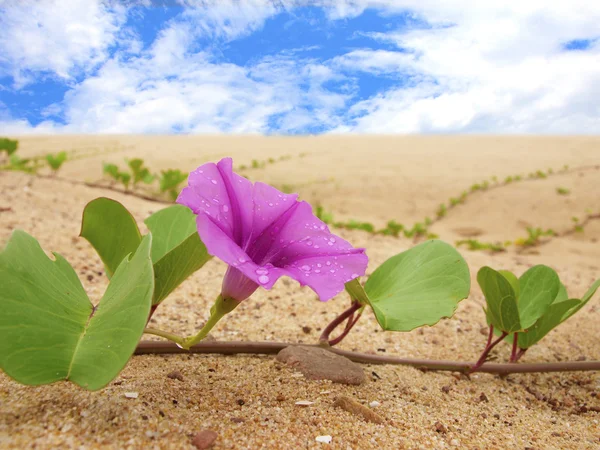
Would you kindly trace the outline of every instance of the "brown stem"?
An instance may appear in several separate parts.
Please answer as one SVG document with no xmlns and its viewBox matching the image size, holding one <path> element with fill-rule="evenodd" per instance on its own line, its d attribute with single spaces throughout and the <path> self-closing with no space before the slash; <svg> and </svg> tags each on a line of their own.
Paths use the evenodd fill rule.
<svg viewBox="0 0 600 450">
<path fill-rule="evenodd" d="M 501 336 L 494 341 L 490 343 L 488 338 L 488 343 L 484 349 L 479 359 L 471 369 L 470 369 L 468 373 L 471 373 L 479 370 L 485 362 L 491 350 L 507 336 L 507 332 L 502 332 Z M 490 329 L 492 328 L 490 325 Z M 489 330 L 492 331 L 494 330 Z"/>
<path fill-rule="evenodd" d="M 286 347 L 296 344 L 283 342 L 246 342 L 240 341 L 220 342 L 216 341 L 202 342 L 193 346 L 188 350 L 180 349 L 175 343 L 155 341 L 141 341 L 136 350 L 135 354 L 187 354 L 191 353 L 206 354 L 275 354 Z M 469 373 L 474 365 L 474 362 L 462 362 L 438 360 L 410 359 L 354 352 L 329 347 L 329 351 L 346 357 L 355 362 L 369 364 L 390 364 L 411 366 L 423 370 L 451 371 Z M 514 373 L 519 373 L 581 371 L 600 371 L 600 361 L 577 361 L 575 362 L 541 363 L 529 364 L 501 364 L 487 363 L 478 368 L 480 372 L 504 375 Z"/>
<path fill-rule="evenodd" d="M 514 363 L 518 362 L 520 358 L 524 355 L 527 350 L 527 349 L 520 348 L 516 355 L 515 356 Z"/>
<path fill-rule="evenodd" d="M 358 313 L 355 319 L 351 315 L 348 319 L 346 326 L 344 330 L 338 337 L 333 339 L 329 341 L 329 346 L 334 346 L 341 342 L 349 332 L 354 326 L 359 319 L 361 317 L 362 313 Z"/>
<path fill-rule="evenodd" d="M 511 363 L 515 363 L 516 361 L 518 346 L 518 333 L 514 333 L 513 337 L 513 341 L 511 353 L 509 361 Z"/>
<path fill-rule="evenodd" d="M 355 312 L 363 306 L 359 302 L 353 301 L 350 307 L 333 320 L 323 331 L 318 341 L 322 344 L 325 343 L 331 346 L 330 339 L 330 334 L 341 324 L 348 319 L 350 323 Z M 343 332 L 341 336 L 344 337 L 348 332 Z M 335 342 L 339 344 L 339 341 Z"/>
</svg>

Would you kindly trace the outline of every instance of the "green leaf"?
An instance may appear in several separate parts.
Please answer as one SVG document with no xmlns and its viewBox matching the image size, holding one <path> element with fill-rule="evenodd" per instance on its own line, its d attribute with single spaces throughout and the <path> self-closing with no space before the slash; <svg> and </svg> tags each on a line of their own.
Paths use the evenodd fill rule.
<svg viewBox="0 0 600 450">
<path fill-rule="evenodd" d="M 366 293 L 358 278 L 357 278 L 345 283 L 345 289 L 352 299 L 353 300 L 357 301 L 363 305 L 369 305 L 371 304 L 367 294 Z"/>
<path fill-rule="evenodd" d="M 581 303 L 571 310 L 568 311 L 563 318 L 562 321 L 566 320 L 580 310 L 592 298 L 595 293 L 600 287 L 600 279 L 597 279 L 592 285 L 584 295 L 581 300 Z"/>
<path fill-rule="evenodd" d="M 458 302 L 467 297 L 470 289 L 470 278 L 468 266 L 462 257 L 452 246 L 441 241 L 432 240 L 414 247 L 387 260 L 370 276 L 365 285 L 365 291 L 379 323 L 384 330 L 407 331 L 425 325 L 433 325 L 442 318 L 452 316 L 457 307 Z"/>
<path fill-rule="evenodd" d="M 518 340 L 518 346 L 523 349 L 527 349 L 538 342 L 563 321 L 563 317 L 567 311 L 580 303 L 580 300 L 576 299 L 567 299 L 552 304 L 541 318 L 531 327 L 525 332 L 519 333 Z"/>
<path fill-rule="evenodd" d="M 80 236 L 86 239 L 96 250 L 104 264 L 109 279 L 126 255 L 135 252 L 141 241 L 141 236 L 135 220 L 128 210 L 118 202 L 108 198 L 100 197 L 88 203 L 84 209 Z"/>
<path fill-rule="evenodd" d="M 535 323 L 546 311 L 556 298 L 560 288 L 560 281 L 558 276 L 554 270 L 547 266 L 542 265 L 538 265 L 529 269 L 519 278 L 520 292 L 518 303 L 519 315 L 522 329 L 527 329 Z"/>
<path fill-rule="evenodd" d="M 511 285 L 515 294 L 515 297 L 518 303 L 520 292 L 519 279 L 511 272 L 507 270 L 499 270 L 498 272 L 507 279 Z"/>
<path fill-rule="evenodd" d="M 142 335 L 149 313 L 154 285 L 150 253 L 151 236 L 145 237 L 132 259 L 124 261 L 118 268 L 105 294 L 97 307 L 93 307 L 73 269 L 65 259 L 55 253 L 55 262 L 48 258 L 36 240 L 23 231 L 15 231 L 0 257 L 0 303 L 2 307 L 0 318 L 0 361 L 2 369 L 11 377 L 22 383 L 32 385 L 48 384 L 61 380 L 69 380 L 88 390 L 99 390 L 117 376 L 132 355 Z"/>
<path fill-rule="evenodd" d="M 522 330 L 515 292 L 509 280 L 502 274 L 489 267 L 485 266 L 480 269 L 476 277 L 485 297 L 487 305 L 486 315 L 489 322 L 498 330 L 508 333 L 510 333 Z"/>
<path fill-rule="evenodd" d="M 154 264 L 155 278 L 155 290 L 153 304 L 157 304 L 165 298 L 180 284 L 193 273 L 201 268 L 206 262 L 212 258 L 208 253 L 197 232 L 195 216 L 187 207 L 180 205 L 174 205 L 154 213 L 144 221 L 153 236 L 152 259 Z"/>
</svg>

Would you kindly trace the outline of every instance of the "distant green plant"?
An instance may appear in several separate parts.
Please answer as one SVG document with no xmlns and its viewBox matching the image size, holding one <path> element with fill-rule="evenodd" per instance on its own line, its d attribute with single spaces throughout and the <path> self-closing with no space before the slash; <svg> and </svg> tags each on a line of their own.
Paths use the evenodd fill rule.
<svg viewBox="0 0 600 450">
<path fill-rule="evenodd" d="M 127 163 L 130 168 L 132 172 L 133 178 L 133 185 L 135 186 L 138 182 L 142 181 L 146 184 L 151 184 L 156 177 L 151 174 L 150 170 L 146 167 L 144 167 L 144 162 L 141 158 L 136 158 L 131 160 L 127 161 Z"/>
<path fill-rule="evenodd" d="M 554 230 L 550 229 L 544 230 L 539 227 L 535 228 L 531 227 L 527 227 L 528 236 L 524 238 L 520 238 L 515 241 L 515 245 L 523 247 L 531 247 L 535 246 L 539 244 L 542 237 L 549 236 L 555 236 L 556 234 Z"/>
<path fill-rule="evenodd" d="M 390 236 L 399 237 L 400 233 L 404 230 L 404 225 L 399 223 L 394 220 L 390 220 L 386 225 L 386 228 L 382 229 L 383 230 L 378 231 L 378 234 L 388 235 Z"/>
<path fill-rule="evenodd" d="M 51 154 L 47 154 L 45 158 L 52 170 L 55 175 L 67 159 L 67 154 L 64 150 L 55 155 Z"/>
<path fill-rule="evenodd" d="M 568 195 L 570 194 L 570 190 L 566 188 L 562 187 L 557 187 L 556 190 L 557 194 L 562 195 Z"/>
<path fill-rule="evenodd" d="M 437 211 L 436 212 L 436 217 L 439 218 L 445 217 L 447 213 L 447 209 L 445 204 L 440 204 L 440 205 Z"/>
<path fill-rule="evenodd" d="M 502 252 L 506 251 L 506 245 L 502 243 L 497 243 L 483 242 L 473 239 L 466 239 L 462 240 L 456 241 L 456 246 L 466 246 L 469 250 L 474 251 L 489 251 L 493 253 Z"/>
<path fill-rule="evenodd" d="M 16 153 L 12 153 L 9 158 L 9 165 L 5 167 L 9 170 L 17 171 L 21 171 L 29 173 L 35 173 L 37 169 L 38 165 L 30 158 L 20 158 Z"/>
<path fill-rule="evenodd" d="M 159 179 L 159 188 L 162 193 L 168 192 L 171 198 L 174 200 L 177 198 L 178 192 L 177 188 L 181 183 L 187 179 L 187 174 L 178 169 L 169 169 L 161 171 L 161 175 Z"/>
<path fill-rule="evenodd" d="M 18 148 L 18 141 L 16 140 L 12 140 L 8 138 L 0 138 L 0 153 L 5 152 L 9 157 L 13 154 L 15 153 Z"/>
<path fill-rule="evenodd" d="M 109 163 L 103 163 L 103 174 L 107 175 L 113 179 L 113 180 L 122 184 L 127 191 L 132 177 L 130 173 L 124 171 L 120 171 L 119 167 L 115 164 Z"/>
<path fill-rule="evenodd" d="M 315 208 L 315 213 L 316 217 L 324 222 L 324 223 L 329 224 L 333 222 L 333 214 L 330 212 L 326 212 L 321 204 L 317 204 Z"/>
</svg>

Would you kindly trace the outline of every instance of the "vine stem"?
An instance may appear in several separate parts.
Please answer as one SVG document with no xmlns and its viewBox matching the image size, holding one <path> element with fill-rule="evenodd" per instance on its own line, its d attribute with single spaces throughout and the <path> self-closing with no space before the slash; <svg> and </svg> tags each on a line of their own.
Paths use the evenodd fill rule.
<svg viewBox="0 0 600 450">
<path fill-rule="evenodd" d="M 238 341 L 220 342 L 216 341 L 202 342 L 193 346 L 188 350 L 184 350 L 171 342 L 141 341 L 134 354 L 187 354 L 191 353 L 204 354 L 221 354 L 225 355 L 240 354 L 275 354 L 288 346 L 297 344 L 282 342 L 266 342 Z M 403 358 L 355 352 L 329 347 L 328 350 L 336 354 L 344 356 L 355 362 L 367 364 L 387 364 L 411 366 L 421 370 L 448 371 L 470 373 L 475 363 L 469 362 L 417 359 Z M 476 371 L 487 373 L 505 375 L 515 373 L 538 373 L 576 371 L 600 371 L 600 361 L 574 361 L 576 362 L 502 364 L 492 363 L 486 363 L 480 366 Z"/>
<path fill-rule="evenodd" d="M 343 312 L 330 323 L 326 327 L 323 331 L 319 339 L 319 343 L 331 346 L 340 342 L 348 333 L 360 316 L 360 313 L 355 321 L 353 319 L 354 313 L 359 310 L 362 306 L 359 302 L 353 301 L 350 307 Z M 330 340 L 330 334 L 347 319 L 348 321 L 346 328 L 337 338 Z"/>
<path fill-rule="evenodd" d="M 486 346 L 483 351 L 479 359 L 470 369 L 467 373 L 470 373 L 481 370 L 481 368 L 486 361 L 489 354 L 493 348 L 497 345 L 507 336 L 507 332 L 502 332 L 501 336 L 495 340 L 491 342 L 491 338 L 493 334 L 493 325 L 490 325 L 490 329 Z"/>
</svg>

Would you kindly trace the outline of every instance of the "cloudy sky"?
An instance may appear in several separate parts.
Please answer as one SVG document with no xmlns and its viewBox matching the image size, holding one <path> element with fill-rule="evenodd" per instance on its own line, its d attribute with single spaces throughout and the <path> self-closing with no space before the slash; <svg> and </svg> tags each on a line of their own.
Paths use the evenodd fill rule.
<svg viewBox="0 0 600 450">
<path fill-rule="evenodd" d="M 600 1 L 580 0 L 437 0 L 239 0 L 138 0 L 0 0 L 0 134 L 62 133 L 222 133 L 301 134 L 338 133 L 600 133 Z"/>
</svg>

